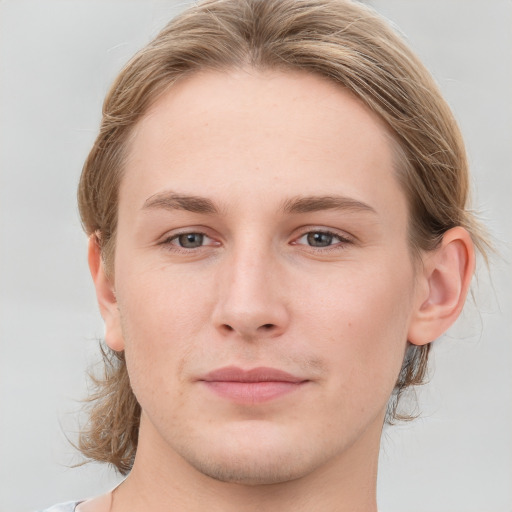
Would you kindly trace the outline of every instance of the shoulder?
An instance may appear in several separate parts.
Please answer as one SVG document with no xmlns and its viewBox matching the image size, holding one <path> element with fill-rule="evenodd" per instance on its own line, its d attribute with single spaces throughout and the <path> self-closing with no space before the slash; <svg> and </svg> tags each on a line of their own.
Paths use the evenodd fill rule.
<svg viewBox="0 0 512 512">
<path fill-rule="evenodd" d="M 49 508 L 39 511 L 40 512 L 74 512 L 74 511 L 76 507 L 80 502 L 72 501 L 73 502 L 68 502 L 55 505 Z"/>
</svg>

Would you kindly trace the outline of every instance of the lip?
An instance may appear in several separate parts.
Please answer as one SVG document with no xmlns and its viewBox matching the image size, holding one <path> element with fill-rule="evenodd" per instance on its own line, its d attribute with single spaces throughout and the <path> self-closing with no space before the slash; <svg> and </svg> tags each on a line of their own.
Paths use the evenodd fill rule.
<svg viewBox="0 0 512 512">
<path fill-rule="evenodd" d="M 199 380 L 211 391 L 221 397 L 242 404 L 253 404 L 273 400 L 293 392 L 302 387 L 308 380 L 278 369 L 263 367 L 259 367 L 247 370 L 231 366 L 212 371 Z"/>
</svg>

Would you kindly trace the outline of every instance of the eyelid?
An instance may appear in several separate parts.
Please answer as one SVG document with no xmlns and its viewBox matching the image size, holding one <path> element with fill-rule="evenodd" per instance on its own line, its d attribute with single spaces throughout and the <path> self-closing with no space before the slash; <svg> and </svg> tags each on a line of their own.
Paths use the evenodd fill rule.
<svg viewBox="0 0 512 512">
<path fill-rule="evenodd" d="M 324 251 L 332 249 L 338 249 L 347 244 L 353 244 L 357 241 L 355 237 L 345 232 L 342 232 L 328 228 L 322 227 L 309 226 L 301 228 L 300 235 L 294 237 L 291 243 L 293 245 L 301 245 L 313 250 Z M 304 244 L 299 244 L 298 240 L 311 233 L 319 233 L 328 235 L 339 239 L 339 242 L 325 247 L 317 247 Z"/>
<path fill-rule="evenodd" d="M 300 228 L 299 233 L 294 236 L 289 245 L 296 245 L 308 248 L 308 250 L 325 252 L 331 250 L 339 250 L 346 246 L 357 242 L 357 238 L 347 232 L 325 227 L 313 226 L 304 226 Z M 168 232 L 156 243 L 171 251 L 189 254 L 213 247 L 218 247 L 223 244 L 208 232 L 211 230 L 200 227 L 192 226 Z M 311 233 L 319 233 L 329 235 L 337 239 L 337 242 L 327 246 L 321 247 L 317 247 L 303 243 L 298 242 L 301 238 Z M 176 243 L 172 243 L 179 237 L 187 234 L 198 234 L 203 236 L 211 242 L 194 248 L 182 247 Z"/>
<path fill-rule="evenodd" d="M 201 228 L 187 227 L 179 230 L 166 233 L 157 244 L 165 247 L 170 251 L 190 253 L 199 251 L 206 248 L 211 247 L 219 246 L 222 244 L 212 236 L 206 232 L 207 230 Z M 189 234 L 196 234 L 201 235 L 214 243 L 207 243 L 195 248 L 185 248 L 173 242 L 180 237 Z"/>
</svg>

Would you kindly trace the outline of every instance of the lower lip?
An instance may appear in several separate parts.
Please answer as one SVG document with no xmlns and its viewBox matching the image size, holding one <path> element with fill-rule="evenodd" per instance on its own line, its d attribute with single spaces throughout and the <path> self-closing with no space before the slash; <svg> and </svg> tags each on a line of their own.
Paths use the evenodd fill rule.
<svg viewBox="0 0 512 512">
<path fill-rule="evenodd" d="M 220 396 L 238 403 L 242 403 L 251 404 L 265 402 L 284 396 L 297 390 L 305 384 L 305 381 L 301 382 L 285 382 L 281 381 L 259 382 L 211 381 L 202 381 L 211 391 Z"/>
</svg>

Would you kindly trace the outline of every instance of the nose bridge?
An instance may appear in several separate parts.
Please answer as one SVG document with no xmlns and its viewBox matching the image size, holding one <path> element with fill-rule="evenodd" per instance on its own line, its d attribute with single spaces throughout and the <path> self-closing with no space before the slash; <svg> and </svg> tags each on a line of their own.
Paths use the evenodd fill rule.
<svg viewBox="0 0 512 512">
<path fill-rule="evenodd" d="M 237 244 L 233 246 L 228 256 L 223 263 L 223 271 L 220 277 L 219 290 L 220 294 L 216 308 L 214 320 L 218 327 L 225 332 L 235 331 L 244 337 L 277 335 L 285 329 L 288 322 L 288 314 L 281 287 L 281 272 L 279 263 L 271 245 L 247 236 Z"/>
</svg>

